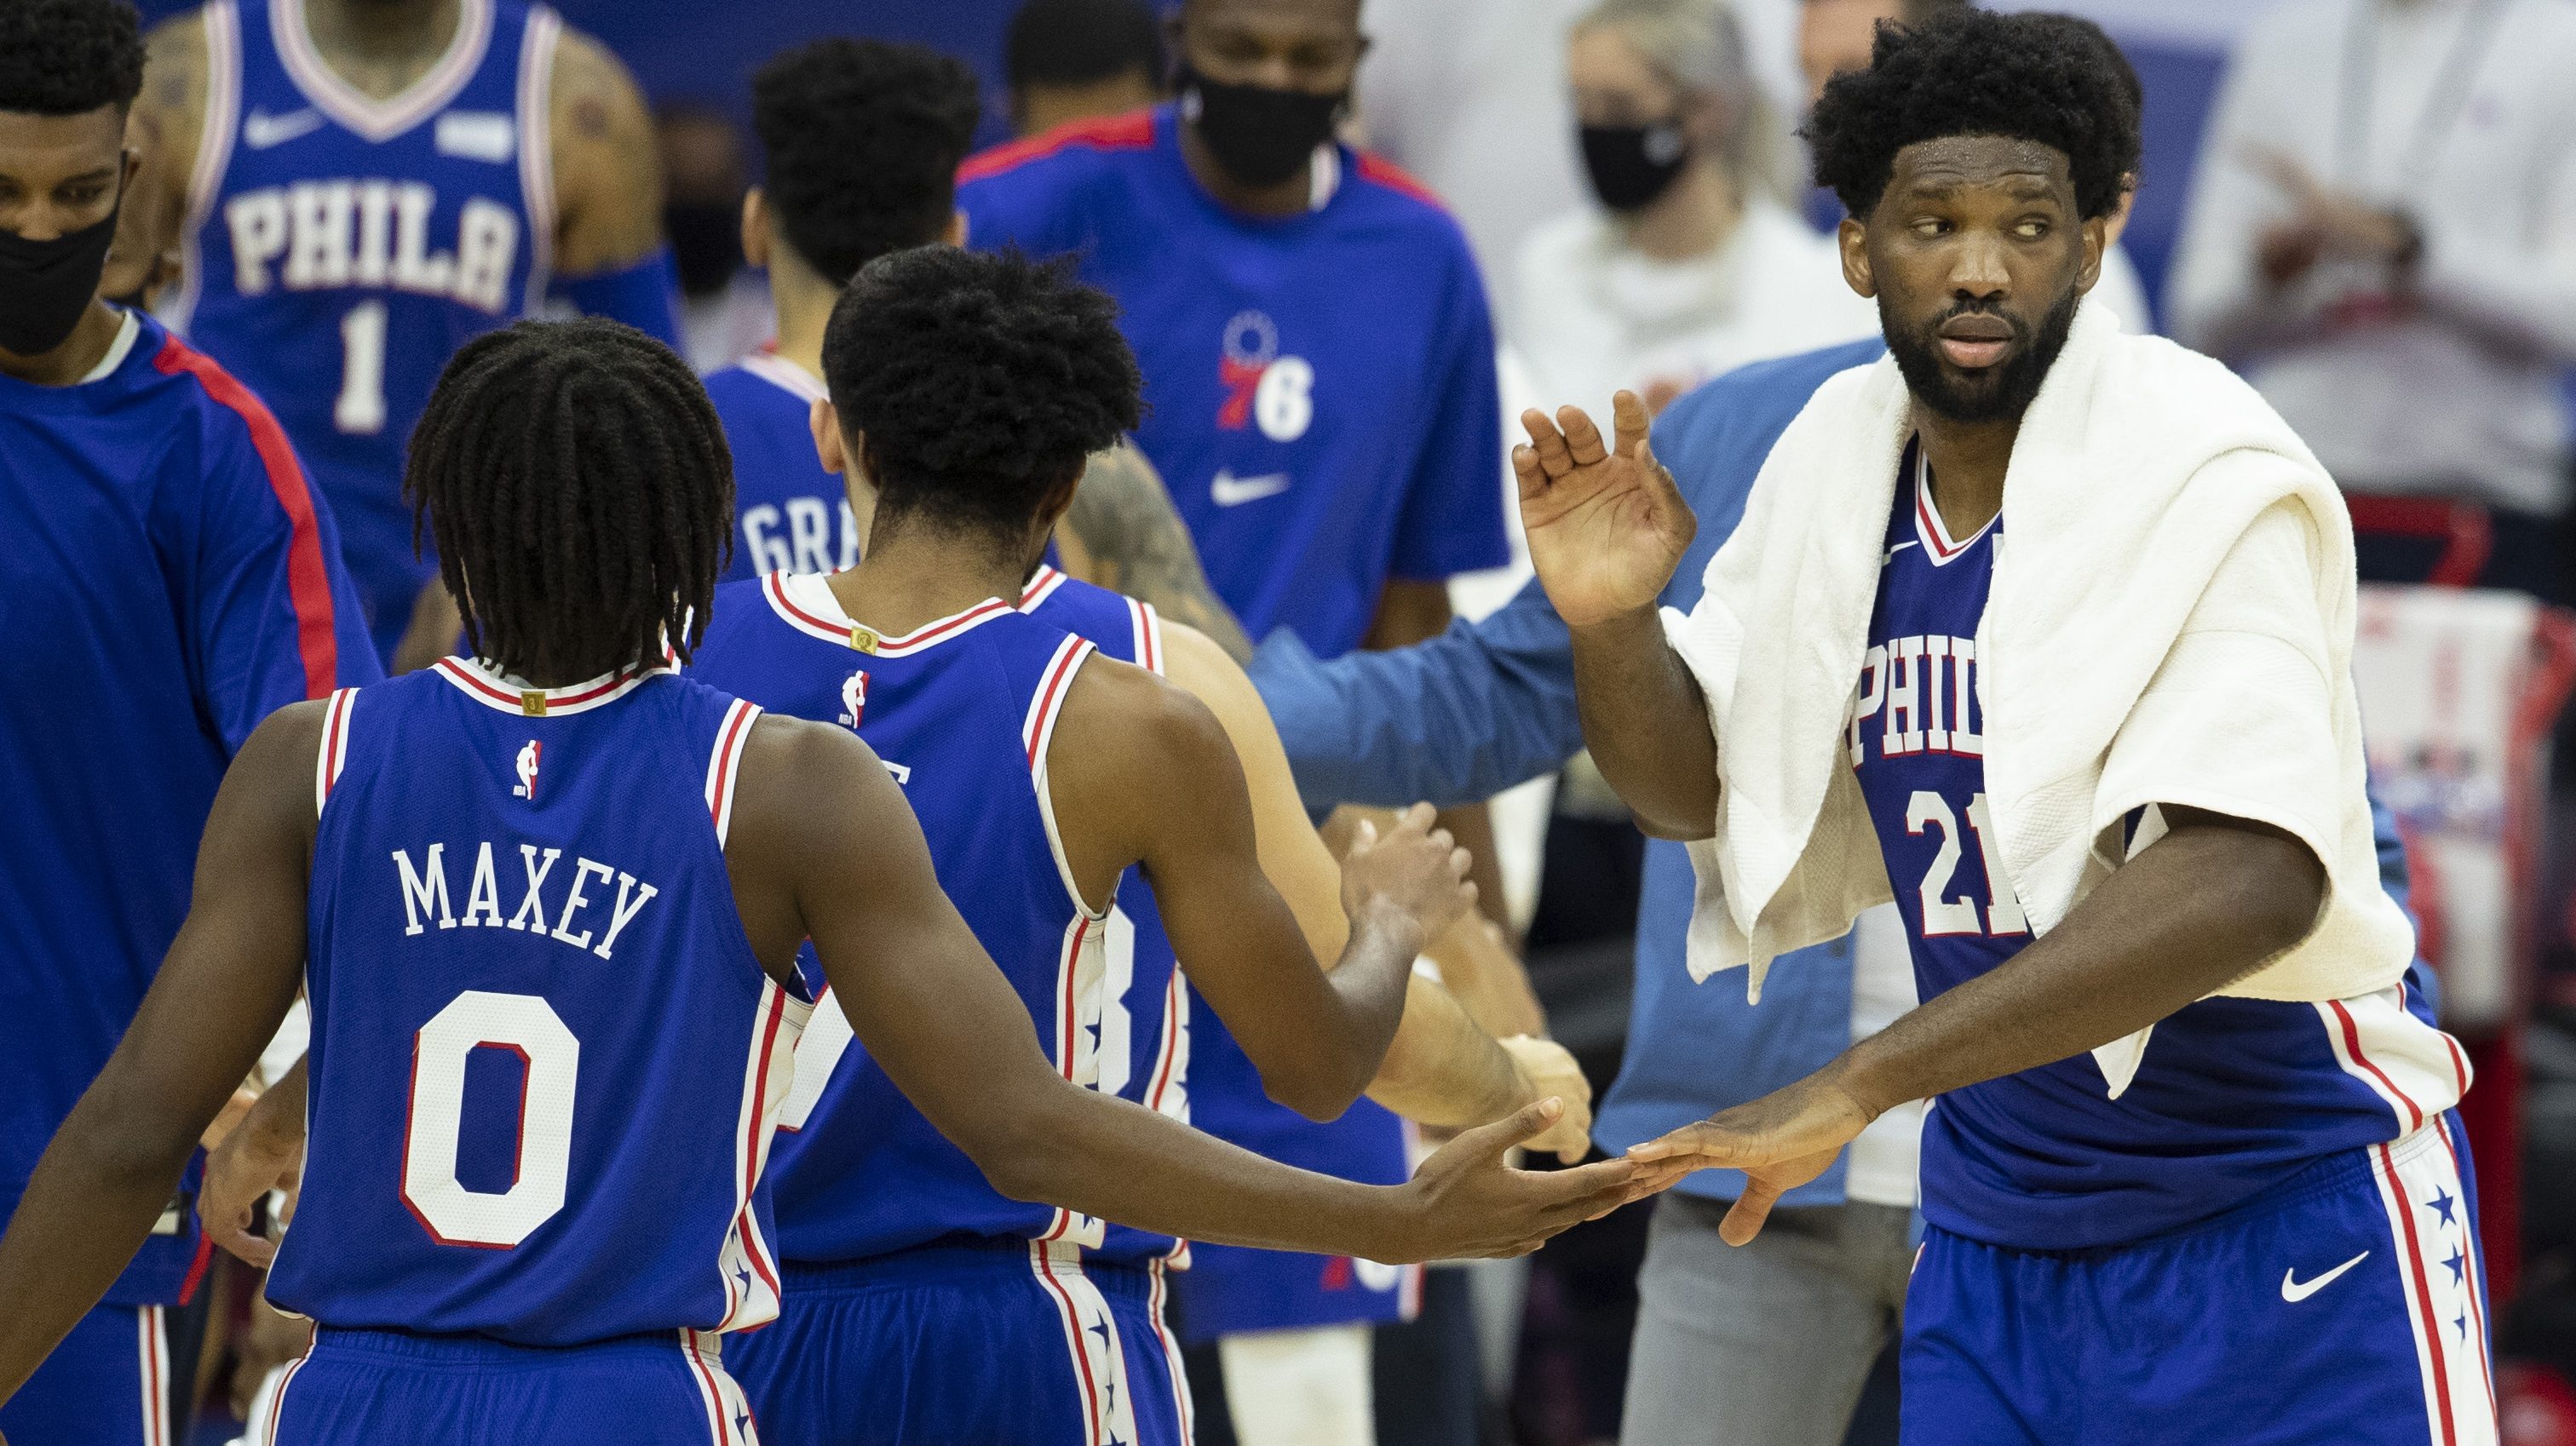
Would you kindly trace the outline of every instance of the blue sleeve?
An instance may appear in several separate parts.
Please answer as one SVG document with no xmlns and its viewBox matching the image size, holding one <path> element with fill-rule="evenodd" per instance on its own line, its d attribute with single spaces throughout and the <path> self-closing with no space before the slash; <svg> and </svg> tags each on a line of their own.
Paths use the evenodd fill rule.
<svg viewBox="0 0 2576 1446">
<path fill-rule="evenodd" d="M 1387 652 L 1357 652 L 1321 664 L 1285 628 L 1271 635 L 1248 669 L 1272 714 L 1307 803 L 1320 809 L 1347 801 L 1397 807 L 1423 798 L 1443 806 L 1477 801 L 1559 767 L 1582 747 L 1568 632 L 1534 579 L 1509 604 L 1480 622 L 1455 621 L 1438 639 Z"/>
<path fill-rule="evenodd" d="M 683 348 L 677 305 L 677 273 L 670 248 L 664 244 L 630 266 L 578 276 L 558 276 L 550 290 L 571 302 L 582 314 L 615 320 L 637 328 L 676 350 Z"/>
<path fill-rule="evenodd" d="M 1454 248 L 1440 346 L 1421 401 L 1429 417 L 1395 535 L 1390 570 L 1398 578 L 1430 582 L 1510 562 L 1511 551 L 1502 511 L 1504 459 L 1495 342 L 1482 284 L 1461 234 L 1451 227 L 1447 234 Z"/>
<path fill-rule="evenodd" d="M 1012 246 L 1038 257 L 1089 249 L 1094 239 L 1079 215 L 1079 188 L 1070 185 L 1068 171 L 1087 158 L 1073 154 L 1059 154 L 1038 159 L 966 182 L 957 188 L 956 205 L 967 216 L 967 246 L 989 252 Z"/>
<path fill-rule="evenodd" d="M 172 477 L 162 495 L 196 500 L 184 562 L 186 621 L 198 707 L 229 753 L 237 750 L 262 720 L 283 705 L 381 679 L 382 671 L 340 553 L 338 535 L 320 491 L 309 486 L 287 442 L 263 409 L 246 424 L 234 414 L 217 412 L 201 454 L 173 453 L 173 461 L 196 461 L 201 475 Z"/>
</svg>

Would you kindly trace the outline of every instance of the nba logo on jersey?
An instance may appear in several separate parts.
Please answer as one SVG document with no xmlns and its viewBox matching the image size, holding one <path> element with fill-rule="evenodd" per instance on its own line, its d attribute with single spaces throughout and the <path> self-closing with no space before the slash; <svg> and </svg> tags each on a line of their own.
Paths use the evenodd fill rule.
<svg viewBox="0 0 2576 1446">
<path fill-rule="evenodd" d="M 1223 430 L 1241 430 L 1251 421 L 1272 441 L 1286 443 L 1302 437 L 1312 422 L 1314 369 L 1302 356 L 1281 356 L 1278 325 L 1263 311 L 1246 309 L 1226 324 L 1221 340 L 1220 379 L 1224 394 L 1216 424 Z"/>
<path fill-rule="evenodd" d="M 530 739 L 516 755 L 515 768 L 518 783 L 513 789 L 513 796 L 534 801 L 542 745 L 538 740 Z"/>
<path fill-rule="evenodd" d="M 841 691 L 842 712 L 838 720 L 841 724 L 856 729 L 864 716 L 868 676 L 864 670 L 854 670 L 843 684 Z"/>
</svg>

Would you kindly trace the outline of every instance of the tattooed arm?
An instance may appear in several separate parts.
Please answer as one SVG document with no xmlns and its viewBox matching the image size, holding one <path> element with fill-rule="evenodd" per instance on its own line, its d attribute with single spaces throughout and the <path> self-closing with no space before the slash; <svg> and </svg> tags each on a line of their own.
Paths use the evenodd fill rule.
<svg viewBox="0 0 2576 1446">
<path fill-rule="evenodd" d="M 1150 602 L 1167 617 L 1186 624 L 1209 636 L 1239 663 L 1249 660 L 1254 647 L 1242 627 L 1212 590 L 1190 537 L 1152 464 L 1130 443 L 1093 455 L 1070 508 L 1058 526 L 1056 540 L 1067 571 L 1085 581 Z"/>
</svg>

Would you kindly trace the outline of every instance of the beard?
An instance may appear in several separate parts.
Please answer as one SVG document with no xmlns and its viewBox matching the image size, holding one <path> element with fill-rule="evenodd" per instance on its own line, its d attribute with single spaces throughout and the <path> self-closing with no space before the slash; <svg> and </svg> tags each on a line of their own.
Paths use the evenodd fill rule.
<svg viewBox="0 0 2576 1446">
<path fill-rule="evenodd" d="M 2048 310 L 2035 334 L 2022 318 L 1972 305 L 1954 305 L 1916 329 L 1901 329 L 1881 304 L 1882 333 L 1913 396 L 1934 413 L 1952 422 L 1971 424 L 2018 420 L 2026 411 L 2066 343 L 2081 294 L 2072 287 Z M 1955 317 L 1974 312 L 1999 316 L 2012 328 L 2015 350 L 2003 364 L 1977 371 L 1959 371 L 1948 366 L 1938 352 L 1939 328 Z"/>
</svg>

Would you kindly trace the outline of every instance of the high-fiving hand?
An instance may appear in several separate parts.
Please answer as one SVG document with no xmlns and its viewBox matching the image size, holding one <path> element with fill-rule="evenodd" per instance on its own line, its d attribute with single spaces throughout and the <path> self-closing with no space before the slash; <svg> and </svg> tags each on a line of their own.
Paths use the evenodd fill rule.
<svg viewBox="0 0 2576 1446">
<path fill-rule="evenodd" d="M 1770 1094 L 1631 1148 L 1628 1158 L 1658 1166 L 1658 1179 L 1671 1172 L 1722 1166 L 1742 1170 L 1748 1177 L 1747 1187 L 1721 1223 L 1720 1234 L 1730 1245 L 1744 1245 L 1760 1231 L 1773 1206 L 1785 1192 L 1814 1179 L 1830 1165 L 1837 1154 L 1875 1118 L 1875 1113 L 1834 1080 L 1830 1070 L 1809 1076 Z"/>
<path fill-rule="evenodd" d="M 1581 627 L 1654 604 L 1696 534 L 1696 521 L 1669 473 L 1651 454 L 1648 410 L 1635 393 L 1621 390 L 1614 399 L 1615 445 L 1606 446 L 1595 423 L 1579 407 L 1560 407 L 1554 420 L 1533 408 L 1521 416 L 1531 443 L 1512 449 L 1521 507 L 1532 563 L 1551 602 L 1569 626 Z"/>
</svg>

